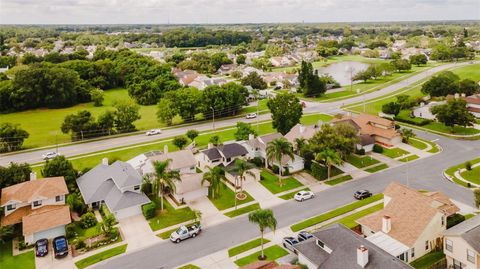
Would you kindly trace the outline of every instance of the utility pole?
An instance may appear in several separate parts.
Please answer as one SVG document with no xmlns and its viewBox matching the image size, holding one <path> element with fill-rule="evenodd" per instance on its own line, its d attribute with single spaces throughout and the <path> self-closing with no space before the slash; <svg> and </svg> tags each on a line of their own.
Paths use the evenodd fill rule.
<svg viewBox="0 0 480 269">
<path fill-rule="evenodd" d="M 213 130 L 215 130 L 215 114 L 214 116 L 215 111 L 213 107 L 209 107 L 212 109 L 213 114 L 212 118 L 213 126 Z"/>
</svg>

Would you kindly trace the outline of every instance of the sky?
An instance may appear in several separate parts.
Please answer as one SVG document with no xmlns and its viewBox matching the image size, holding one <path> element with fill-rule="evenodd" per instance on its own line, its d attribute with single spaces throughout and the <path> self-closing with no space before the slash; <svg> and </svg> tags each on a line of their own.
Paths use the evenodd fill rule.
<svg viewBox="0 0 480 269">
<path fill-rule="evenodd" d="M 236 23 L 317 22 L 349 22 L 446 20 L 480 20 L 480 0 L 0 0 L 0 24 L 163 24 L 170 23 L 175 24 Z"/>
</svg>

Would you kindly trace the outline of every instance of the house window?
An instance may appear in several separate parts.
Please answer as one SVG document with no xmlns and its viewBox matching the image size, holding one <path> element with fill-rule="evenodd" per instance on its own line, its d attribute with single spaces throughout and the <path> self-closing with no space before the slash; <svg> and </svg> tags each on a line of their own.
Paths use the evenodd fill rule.
<svg viewBox="0 0 480 269">
<path fill-rule="evenodd" d="M 451 240 L 447 239 L 445 240 L 446 244 L 445 242 L 446 247 L 445 245 L 446 250 L 451 251 L 449 252 L 453 252 L 453 242 Z"/>
<path fill-rule="evenodd" d="M 467 261 L 471 262 L 471 263 L 475 264 L 475 255 L 473 251 L 468 249 L 467 250 Z"/>
<path fill-rule="evenodd" d="M 425 242 L 425 250 L 428 250 L 429 248 L 429 244 L 428 240 L 426 241 Z"/>
<path fill-rule="evenodd" d="M 411 251 L 411 258 L 413 259 L 415 256 L 415 248 L 412 248 Z"/>
<path fill-rule="evenodd" d="M 16 209 L 16 204 L 11 204 L 7 205 L 7 211 L 13 210 Z"/>
<path fill-rule="evenodd" d="M 63 196 L 56 196 L 55 198 L 56 202 L 64 201 L 63 200 Z"/>
<path fill-rule="evenodd" d="M 36 201 L 33 202 L 33 207 L 37 207 L 42 205 L 42 201 L 40 200 Z"/>
<path fill-rule="evenodd" d="M 140 185 L 136 185 L 135 187 L 134 185 L 134 190 L 139 190 L 140 189 Z"/>
</svg>

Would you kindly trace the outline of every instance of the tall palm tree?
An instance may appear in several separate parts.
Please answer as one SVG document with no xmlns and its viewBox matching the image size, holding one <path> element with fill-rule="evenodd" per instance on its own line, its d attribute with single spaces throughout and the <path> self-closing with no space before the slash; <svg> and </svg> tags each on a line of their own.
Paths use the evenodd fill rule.
<svg viewBox="0 0 480 269">
<path fill-rule="evenodd" d="M 215 199 L 215 196 L 219 196 L 220 195 L 220 191 L 223 185 L 221 184 L 226 180 L 225 173 L 225 172 L 223 168 L 217 166 L 212 168 L 208 167 L 209 171 L 205 173 L 204 174 L 201 182 L 202 186 L 205 182 L 210 182 L 210 189 L 212 197 L 212 199 Z"/>
<path fill-rule="evenodd" d="M 240 193 L 243 193 L 243 181 L 247 180 L 246 179 L 246 176 L 247 174 L 251 176 L 255 177 L 255 174 L 253 172 L 249 171 L 250 167 L 248 163 L 245 161 L 241 159 L 236 159 L 235 162 L 235 170 L 238 174 L 238 178 L 240 179 Z"/>
<path fill-rule="evenodd" d="M 343 160 L 338 152 L 332 149 L 328 148 L 327 148 L 319 152 L 316 156 L 316 160 L 324 162 L 327 167 L 327 176 L 328 180 L 330 178 L 331 168 L 332 165 L 341 165 L 343 162 Z"/>
<path fill-rule="evenodd" d="M 267 161 L 268 162 L 275 160 L 278 164 L 279 166 L 279 180 L 281 186 L 282 184 L 282 172 L 283 168 L 282 161 L 282 157 L 286 155 L 292 159 L 294 159 L 293 149 L 292 145 L 286 138 L 282 137 L 273 140 L 269 142 L 266 149 Z"/>
<path fill-rule="evenodd" d="M 307 145 L 307 141 L 306 139 L 301 137 L 302 138 L 296 138 L 295 141 L 295 149 L 297 154 L 300 155 L 302 149 Z"/>
<path fill-rule="evenodd" d="M 263 242 L 264 236 L 264 232 L 266 228 L 270 228 L 273 231 L 275 231 L 277 226 L 277 221 L 274 216 L 273 211 L 270 209 L 259 209 L 250 213 L 249 212 L 248 218 L 250 222 L 257 224 L 261 233 L 261 260 L 265 259 Z"/>
<path fill-rule="evenodd" d="M 164 211 L 164 205 L 163 200 L 166 193 L 167 188 L 173 192 L 177 191 L 176 190 L 175 181 L 181 181 L 180 173 L 177 171 L 169 170 L 168 167 L 172 159 L 168 159 L 164 161 L 155 161 L 153 164 L 155 170 L 153 179 L 154 179 L 152 186 L 152 191 L 156 196 L 160 196 L 161 202 L 161 210 Z"/>
</svg>

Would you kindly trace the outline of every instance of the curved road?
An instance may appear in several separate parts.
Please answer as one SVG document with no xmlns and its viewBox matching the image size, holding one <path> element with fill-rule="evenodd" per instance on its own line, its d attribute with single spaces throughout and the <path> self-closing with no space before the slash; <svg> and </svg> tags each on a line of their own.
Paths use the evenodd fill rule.
<svg viewBox="0 0 480 269">
<path fill-rule="evenodd" d="M 165 129 L 162 134 L 148 137 L 142 134 L 112 138 L 82 143 L 72 144 L 58 147 L 58 152 L 67 157 L 96 152 L 135 144 L 155 141 L 157 140 L 184 134 L 188 129 L 195 129 L 199 131 L 203 131 L 212 130 L 212 121 L 199 124 L 175 128 Z M 341 112 L 340 106 L 351 104 L 378 97 L 383 96 L 415 83 L 437 72 L 445 70 L 454 67 L 466 65 L 469 63 L 451 63 L 438 66 L 422 72 L 377 91 L 343 100 L 327 103 L 321 103 L 307 102 L 307 107 L 304 111 L 307 113 L 319 112 L 328 113 L 336 113 Z M 50 149 L 41 149 L 37 150 L 20 152 L 15 154 L 6 154 L 0 155 L 0 165 L 7 165 L 11 162 L 17 162 L 38 163 L 43 161 L 41 158 L 42 154 L 52 151 L 51 147 Z M 220 120 L 215 122 L 215 127 L 218 128 L 233 126 L 242 118 L 229 118 L 231 119 Z M 270 114 L 259 115 L 259 120 L 270 120 Z M 255 123 L 256 119 L 249 120 L 243 119 L 243 121 Z"/>
</svg>

